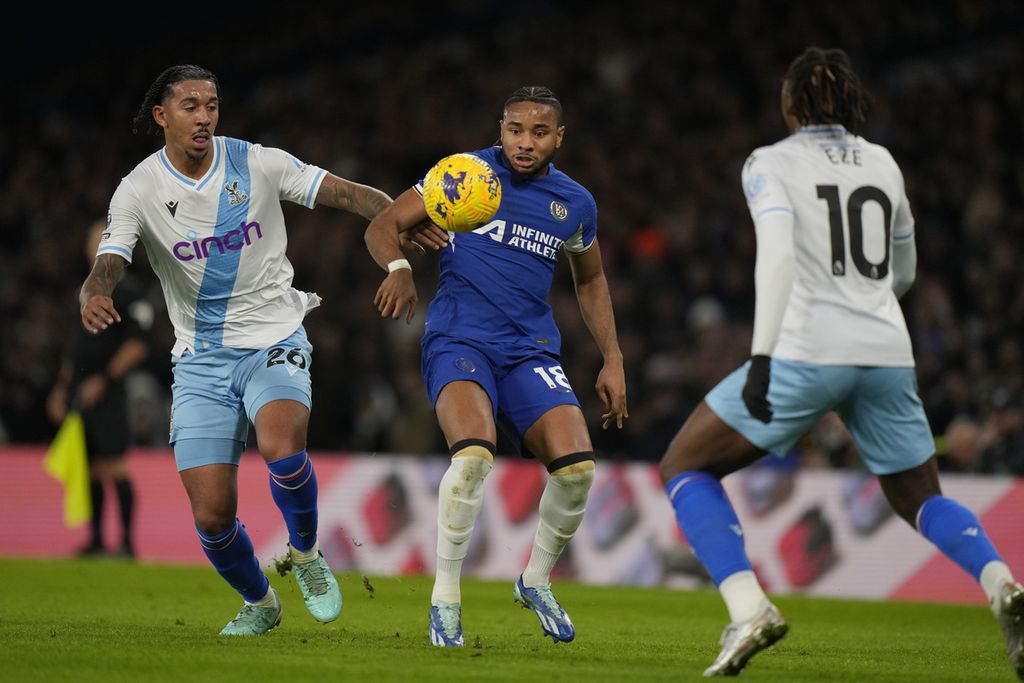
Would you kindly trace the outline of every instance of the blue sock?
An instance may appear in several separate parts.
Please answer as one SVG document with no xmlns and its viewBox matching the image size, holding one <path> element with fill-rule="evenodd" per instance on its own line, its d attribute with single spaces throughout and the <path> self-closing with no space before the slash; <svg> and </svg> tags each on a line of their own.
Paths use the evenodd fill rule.
<svg viewBox="0 0 1024 683">
<path fill-rule="evenodd" d="M 1000 556 L 986 534 L 979 520 L 970 510 L 953 500 L 938 495 L 930 498 L 923 503 L 918 513 L 917 525 L 920 532 L 947 556 L 978 580 L 985 565 L 992 561 L 1002 561 Z"/>
<path fill-rule="evenodd" d="M 739 571 L 751 570 L 752 566 L 745 552 L 742 530 L 733 508 L 720 482 L 709 473 L 701 471 L 686 471 L 670 479 L 665 488 L 675 512 L 680 527 L 695 554 L 708 571 L 717 586 L 726 578 Z"/>
<path fill-rule="evenodd" d="M 205 554 L 222 577 L 250 603 L 258 601 L 265 596 L 269 587 L 269 581 L 260 567 L 251 541 L 240 522 L 236 519 L 234 524 L 224 531 L 213 535 L 206 535 L 196 529 Z"/>
<path fill-rule="evenodd" d="M 318 511 L 317 507 L 318 489 L 316 477 L 312 462 L 305 450 L 267 464 L 270 474 L 270 486 L 273 499 L 280 509 L 289 532 L 289 544 L 298 551 L 307 551 L 313 548 L 317 539 Z"/>
</svg>

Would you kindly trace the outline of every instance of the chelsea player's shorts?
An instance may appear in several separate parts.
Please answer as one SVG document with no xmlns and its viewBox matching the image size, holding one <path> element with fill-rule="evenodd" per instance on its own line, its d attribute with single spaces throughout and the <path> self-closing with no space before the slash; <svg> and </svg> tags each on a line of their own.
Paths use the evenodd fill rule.
<svg viewBox="0 0 1024 683">
<path fill-rule="evenodd" d="M 561 405 L 580 405 L 563 371 L 558 358 L 548 354 L 519 347 L 504 347 L 494 344 L 477 346 L 465 341 L 439 335 L 431 335 L 424 338 L 422 345 L 422 371 L 431 404 L 435 405 L 440 392 L 449 383 L 462 380 L 473 381 L 483 388 L 490 400 L 495 421 L 514 429 L 518 438 L 547 411 Z"/>
<path fill-rule="evenodd" d="M 749 361 L 728 376 L 706 395 L 705 402 L 722 420 L 756 446 L 774 455 L 783 456 L 828 412 L 835 410 L 850 432 L 868 469 L 875 475 L 896 473 L 917 467 L 929 459 L 935 452 L 934 440 L 918 394 L 915 373 L 913 367 L 873 367 L 842 365 L 822 365 L 772 358 L 768 397 L 773 410 L 773 419 L 767 425 L 751 416 L 741 397 L 749 366 Z"/>
<path fill-rule="evenodd" d="M 222 347 L 194 353 L 187 352 L 172 360 L 173 377 L 170 442 L 174 449 L 178 471 L 204 465 L 222 463 L 237 465 L 246 441 L 250 422 L 254 422 L 261 407 L 274 400 L 289 399 L 311 408 L 311 376 L 312 348 L 302 326 L 283 341 L 261 350 L 238 349 Z"/>
</svg>

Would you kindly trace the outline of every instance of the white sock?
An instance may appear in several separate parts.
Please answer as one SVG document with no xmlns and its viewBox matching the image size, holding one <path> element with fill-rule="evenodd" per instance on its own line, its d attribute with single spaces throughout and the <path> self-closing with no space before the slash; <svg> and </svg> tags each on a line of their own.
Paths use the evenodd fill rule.
<svg viewBox="0 0 1024 683">
<path fill-rule="evenodd" d="M 730 575 L 719 584 L 719 590 L 726 604 L 732 623 L 740 623 L 751 620 L 757 613 L 763 602 L 768 601 L 767 597 L 760 586 L 753 571 L 749 570 L 743 570 Z"/>
<path fill-rule="evenodd" d="M 437 559 L 436 573 L 431 598 L 431 604 L 436 606 L 441 602 L 452 604 L 461 603 L 460 579 L 462 566 L 464 558 L 452 560 L 439 557 Z"/>
<path fill-rule="evenodd" d="M 461 602 L 460 580 L 462 563 L 468 551 L 468 544 L 483 501 L 483 483 L 492 465 L 492 454 L 481 445 L 470 445 L 454 454 L 450 466 L 443 477 L 439 488 L 438 511 L 437 568 L 431 599 L 432 604 L 436 605 L 440 601 L 454 604 Z"/>
<path fill-rule="evenodd" d="M 998 615 L 1000 607 L 999 600 L 1001 587 L 1007 582 L 1015 581 L 1008 566 L 1000 561 L 990 561 L 983 568 L 979 578 L 979 582 L 986 595 L 993 614 Z"/>
<path fill-rule="evenodd" d="M 293 563 L 300 564 L 304 564 L 316 559 L 319 552 L 319 542 L 317 541 L 311 549 L 307 551 L 300 551 L 293 547 L 289 546 L 290 557 L 291 557 Z"/>
<path fill-rule="evenodd" d="M 250 603 L 245 601 L 248 604 L 260 607 L 273 608 L 278 605 L 278 599 L 274 591 L 268 586 L 266 594 L 258 601 Z"/>
<path fill-rule="evenodd" d="M 540 518 L 530 559 L 522 576 L 524 587 L 536 587 L 550 584 L 550 575 L 565 547 L 574 535 L 582 520 L 590 487 L 594 478 L 595 469 L 593 461 L 584 461 L 559 469 L 549 475 L 539 506 Z"/>
</svg>

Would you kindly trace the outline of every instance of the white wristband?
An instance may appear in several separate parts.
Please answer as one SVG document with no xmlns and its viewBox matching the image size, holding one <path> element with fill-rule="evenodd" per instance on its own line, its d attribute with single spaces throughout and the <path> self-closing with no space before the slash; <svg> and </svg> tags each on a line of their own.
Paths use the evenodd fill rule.
<svg viewBox="0 0 1024 683">
<path fill-rule="evenodd" d="M 403 258 L 394 260 L 387 264 L 387 269 L 389 273 L 393 273 L 395 271 L 399 269 L 409 269 L 411 272 L 411 266 L 408 260 Z"/>
</svg>

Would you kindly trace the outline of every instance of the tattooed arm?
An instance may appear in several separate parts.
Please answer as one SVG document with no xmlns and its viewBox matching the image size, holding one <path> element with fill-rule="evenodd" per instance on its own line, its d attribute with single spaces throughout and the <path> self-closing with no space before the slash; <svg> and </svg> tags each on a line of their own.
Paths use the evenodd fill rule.
<svg viewBox="0 0 1024 683">
<path fill-rule="evenodd" d="M 316 198 L 317 205 L 324 205 L 349 211 L 358 214 L 371 221 L 392 203 L 391 198 L 384 192 L 372 187 L 352 182 L 328 173 L 322 182 Z M 428 248 L 436 251 L 448 245 L 448 236 L 446 231 L 425 218 L 419 223 L 403 229 L 398 235 L 401 248 L 413 248 L 420 253 L 425 253 Z"/>
<path fill-rule="evenodd" d="M 82 324 L 87 331 L 95 335 L 110 325 L 121 321 L 121 317 L 115 309 L 111 296 L 116 286 L 123 276 L 127 263 L 122 257 L 112 254 L 101 254 L 97 258 L 93 267 L 82 287 L 79 295 Z"/>
<path fill-rule="evenodd" d="M 372 187 L 352 182 L 328 173 L 321 183 L 316 199 L 317 205 L 325 205 L 355 213 L 371 220 L 392 202 L 390 198 L 386 193 Z"/>
</svg>

